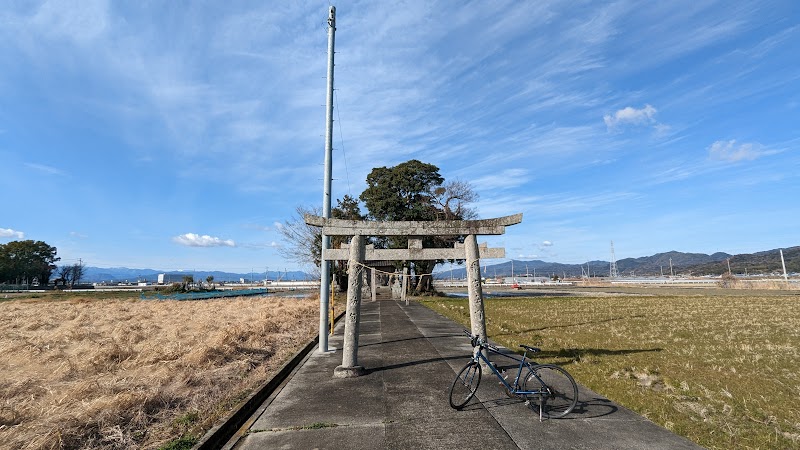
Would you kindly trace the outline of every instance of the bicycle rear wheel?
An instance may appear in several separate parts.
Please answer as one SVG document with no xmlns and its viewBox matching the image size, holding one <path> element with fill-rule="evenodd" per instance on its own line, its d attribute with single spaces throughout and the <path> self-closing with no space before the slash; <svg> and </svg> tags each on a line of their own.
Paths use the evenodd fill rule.
<svg viewBox="0 0 800 450">
<path fill-rule="evenodd" d="M 477 390 L 480 383 L 481 375 L 481 369 L 480 364 L 474 361 L 471 361 L 463 367 L 454 380 L 450 388 L 449 399 L 450 406 L 455 409 L 461 409 L 471 400 Z"/>
<path fill-rule="evenodd" d="M 536 392 L 527 395 L 527 399 L 539 406 L 541 417 L 558 418 L 563 417 L 571 412 L 577 404 L 578 391 L 577 384 L 567 371 L 557 365 L 543 364 L 530 367 L 531 372 L 526 378 L 522 390 Z"/>
</svg>

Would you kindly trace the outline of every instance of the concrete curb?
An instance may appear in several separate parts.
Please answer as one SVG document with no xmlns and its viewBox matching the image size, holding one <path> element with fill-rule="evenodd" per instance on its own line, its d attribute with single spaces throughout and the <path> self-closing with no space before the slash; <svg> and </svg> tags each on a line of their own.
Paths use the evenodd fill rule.
<svg viewBox="0 0 800 450">
<path fill-rule="evenodd" d="M 202 438 L 193 446 L 191 450 L 203 450 L 222 449 L 228 442 L 245 425 L 248 420 L 289 376 L 297 367 L 312 352 L 319 342 L 319 334 L 300 350 L 288 361 L 284 364 L 276 374 L 241 403 L 223 419 L 223 421 L 206 432 Z M 334 325 L 344 316 L 345 312 L 341 312 L 334 320 Z"/>
</svg>

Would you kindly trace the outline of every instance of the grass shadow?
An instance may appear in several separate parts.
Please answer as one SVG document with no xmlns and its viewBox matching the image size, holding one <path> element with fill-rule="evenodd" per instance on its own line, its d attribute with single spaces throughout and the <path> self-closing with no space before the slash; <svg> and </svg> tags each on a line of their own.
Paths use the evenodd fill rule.
<svg viewBox="0 0 800 450">
<path fill-rule="evenodd" d="M 597 348 L 568 348 L 555 351 L 542 351 L 534 355 L 538 358 L 555 359 L 563 358 L 563 361 L 554 361 L 546 362 L 549 364 L 564 365 L 579 361 L 588 356 L 611 356 L 632 354 L 654 352 L 660 352 L 664 350 L 663 348 L 637 349 L 626 349 L 616 350 Z M 542 364 L 533 359 L 530 359 L 531 363 L 536 364 Z"/>
<path fill-rule="evenodd" d="M 525 333 L 548 330 L 554 329 L 569 328 L 577 326 L 593 325 L 623 320 L 641 318 L 645 318 L 645 315 L 630 315 L 632 316 L 618 317 L 600 320 L 589 321 L 571 324 L 561 325 L 557 325 L 533 328 L 513 332 L 503 333 L 498 333 L 497 336 L 507 336 Z"/>
</svg>

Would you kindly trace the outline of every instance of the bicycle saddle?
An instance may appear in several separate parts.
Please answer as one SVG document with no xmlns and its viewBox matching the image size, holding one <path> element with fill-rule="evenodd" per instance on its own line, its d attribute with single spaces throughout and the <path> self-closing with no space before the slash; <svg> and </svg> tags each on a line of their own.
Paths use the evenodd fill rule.
<svg viewBox="0 0 800 450">
<path fill-rule="evenodd" d="M 521 344 L 520 347 L 532 353 L 536 353 L 541 351 L 540 348 L 532 347 L 525 345 Z"/>
</svg>

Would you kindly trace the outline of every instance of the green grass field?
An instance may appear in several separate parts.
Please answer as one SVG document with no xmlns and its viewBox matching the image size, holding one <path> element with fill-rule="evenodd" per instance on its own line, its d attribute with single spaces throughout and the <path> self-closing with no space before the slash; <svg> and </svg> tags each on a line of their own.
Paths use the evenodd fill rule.
<svg viewBox="0 0 800 450">
<path fill-rule="evenodd" d="M 705 447 L 718 449 L 741 448 L 800 448 L 800 299 L 795 296 L 715 296 L 701 294 L 689 296 L 619 296 L 486 299 L 487 333 L 492 340 L 514 350 L 522 343 L 541 346 L 543 352 L 537 361 L 562 365 L 582 384 Z M 465 325 L 469 324 L 469 309 L 466 299 L 435 298 L 421 303 Z"/>
</svg>

